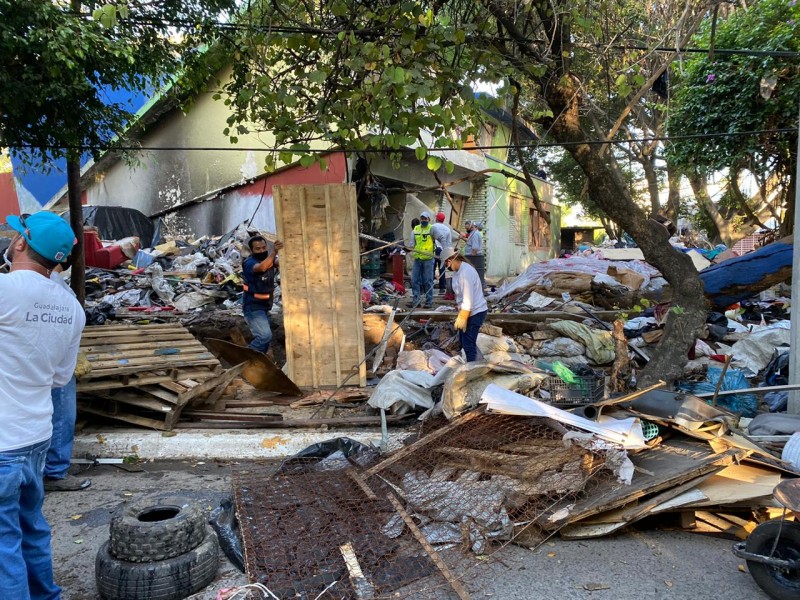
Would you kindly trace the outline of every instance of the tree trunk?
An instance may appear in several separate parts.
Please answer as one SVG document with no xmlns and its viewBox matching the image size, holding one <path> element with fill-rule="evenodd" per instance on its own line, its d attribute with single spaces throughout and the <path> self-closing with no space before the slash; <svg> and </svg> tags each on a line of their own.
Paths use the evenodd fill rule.
<svg viewBox="0 0 800 600">
<path fill-rule="evenodd" d="M 651 216 L 655 216 L 661 214 L 660 194 L 657 172 L 655 168 L 653 156 L 644 155 L 641 161 L 649 193 L 652 213 Z"/>
<path fill-rule="evenodd" d="M 648 262 L 660 270 L 673 288 L 673 310 L 668 315 L 664 336 L 638 379 L 641 386 L 651 385 L 660 379 L 675 380 L 681 376 L 689 351 L 705 323 L 706 307 L 702 284 L 689 256 L 672 248 L 668 241 L 668 234 L 662 226 L 648 219 L 644 212 L 633 200 L 615 164 L 610 157 L 601 157 L 593 145 L 582 143 L 587 137 L 580 124 L 579 84 L 569 74 L 557 75 L 550 72 L 551 78 L 542 86 L 553 115 L 560 115 L 552 124 L 551 132 L 557 141 L 563 143 L 591 182 L 591 195 L 596 204 L 619 224 L 638 244 Z"/>
<path fill-rule="evenodd" d="M 708 193 L 706 181 L 702 176 L 695 172 L 689 174 L 688 178 L 694 193 L 695 199 L 700 207 L 702 207 L 711 219 L 714 228 L 716 233 L 712 237 L 712 244 L 724 243 L 727 247 L 731 245 L 731 237 L 729 234 L 728 226 L 711 199 Z"/>
<path fill-rule="evenodd" d="M 71 287 L 82 305 L 85 301 L 85 258 L 83 238 L 83 227 L 82 196 L 80 176 L 80 157 L 68 157 L 67 164 L 68 194 L 70 217 L 70 223 L 76 238 L 77 242 L 72 251 Z"/>
<path fill-rule="evenodd" d="M 741 173 L 737 170 L 729 175 L 729 184 L 731 192 L 736 199 L 742 210 L 752 224 L 756 227 L 764 227 L 764 225 L 749 205 L 747 200 L 741 190 L 739 184 L 739 174 Z"/>
<path fill-rule="evenodd" d="M 668 165 L 667 166 L 668 192 L 668 199 L 665 211 L 665 216 L 673 222 L 677 227 L 679 215 L 680 201 L 680 193 L 681 175 Z"/>
</svg>

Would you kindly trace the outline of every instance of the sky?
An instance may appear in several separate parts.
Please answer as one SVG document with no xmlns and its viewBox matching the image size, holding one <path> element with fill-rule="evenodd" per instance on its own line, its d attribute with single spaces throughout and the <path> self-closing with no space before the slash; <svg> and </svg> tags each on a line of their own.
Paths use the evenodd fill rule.
<svg viewBox="0 0 800 600">
<path fill-rule="evenodd" d="M 44 205 L 66 185 L 66 161 L 62 159 L 50 165 L 49 172 L 41 168 L 32 168 L 22 164 L 22 161 L 12 156 L 13 172 L 17 182 L 17 192 L 22 212 L 29 212 L 37 204 Z M 111 102 L 117 102 L 127 106 L 130 111 L 135 113 L 144 105 L 149 97 L 139 92 L 131 92 L 127 90 L 109 90 L 103 95 Z M 90 159 L 88 154 L 82 157 L 82 167 Z"/>
</svg>

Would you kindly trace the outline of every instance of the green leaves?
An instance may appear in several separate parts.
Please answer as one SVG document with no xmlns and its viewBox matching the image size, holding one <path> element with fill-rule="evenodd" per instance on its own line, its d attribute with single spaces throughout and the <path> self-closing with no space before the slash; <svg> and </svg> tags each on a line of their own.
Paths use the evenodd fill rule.
<svg viewBox="0 0 800 600">
<path fill-rule="evenodd" d="M 210 40 L 201 29 L 186 30 L 180 40 L 166 20 L 186 20 L 200 22 L 235 4 L 233 0 L 193 0 L 157 3 L 95 2 L 96 10 L 75 15 L 67 2 L 31 0 L 0 0 L 0 80 L 0 137 L 16 156 L 29 164 L 46 164 L 82 147 L 89 146 L 96 159 L 121 135 L 133 117 L 126 105 L 109 103 L 108 89 L 123 89 L 151 93 L 171 82 L 175 91 L 208 84 L 210 74 L 220 67 L 214 52 L 197 52 L 202 43 Z"/>
<path fill-rule="evenodd" d="M 436 171 L 440 169 L 443 163 L 443 159 L 437 156 L 428 156 L 427 163 L 427 168 L 432 171 Z"/>
</svg>

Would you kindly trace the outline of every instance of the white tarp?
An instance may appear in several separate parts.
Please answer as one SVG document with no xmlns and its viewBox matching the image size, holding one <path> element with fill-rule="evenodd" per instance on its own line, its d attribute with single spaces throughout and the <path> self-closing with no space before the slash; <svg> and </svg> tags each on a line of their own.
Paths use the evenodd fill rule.
<svg viewBox="0 0 800 600">
<path fill-rule="evenodd" d="M 766 367 L 772 358 L 777 347 L 790 345 L 791 337 L 791 322 L 785 319 L 754 331 L 745 338 L 738 341 L 732 346 L 731 350 L 733 357 L 733 366 L 741 368 L 748 372 L 747 375 L 754 376 Z"/>
<path fill-rule="evenodd" d="M 641 449 L 647 447 L 643 433 L 640 420 L 634 417 L 599 424 L 588 419 L 546 404 L 537 400 L 505 389 L 491 383 L 483 392 L 480 403 L 486 405 L 489 410 L 503 414 L 551 418 L 562 423 L 573 426 L 596 435 L 601 438 L 621 445 L 627 449 Z"/>
</svg>

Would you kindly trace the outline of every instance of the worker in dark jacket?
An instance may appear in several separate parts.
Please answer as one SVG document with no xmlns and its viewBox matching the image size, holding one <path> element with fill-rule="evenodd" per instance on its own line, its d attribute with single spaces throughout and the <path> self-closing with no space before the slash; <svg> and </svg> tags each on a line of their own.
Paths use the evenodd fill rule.
<svg viewBox="0 0 800 600">
<path fill-rule="evenodd" d="M 250 238 L 247 242 L 252 255 L 243 262 L 244 289 L 243 306 L 244 317 L 254 337 L 248 347 L 265 354 L 268 350 L 273 337 L 268 314 L 272 307 L 278 263 L 278 251 L 283 248 L 283 243 L 279 241 L 269 244 L 263 236 L 257 235 Z"/>
</svg>

